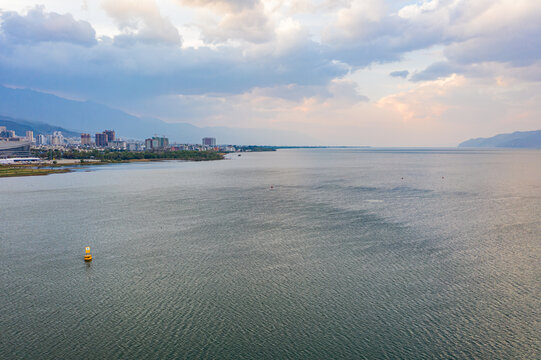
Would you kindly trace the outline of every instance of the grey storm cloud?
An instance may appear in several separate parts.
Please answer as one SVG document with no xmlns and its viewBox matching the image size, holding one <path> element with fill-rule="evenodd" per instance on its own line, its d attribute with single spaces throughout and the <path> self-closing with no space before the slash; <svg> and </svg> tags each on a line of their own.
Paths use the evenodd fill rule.
<svg viewBox="0 0 541 360">
<path fill-rule="evenodd" d="M 88 46 L 96 44 L 96 34 L 91 24 L 85 21 L 76 21 L 71 14 L 60 14 L 52 12 L 46 13 L 43 6 L 38 6 L 28 11 L 26 15 L 21 15 L 16 12 L 9 11 L 5 12 L 0 12 L 0 17 L 2 20 L 2 31 L 3 35 L 17 42 L 65 42 Z"/>
<path fill-rule="evenodd" d="M 403 70 L 399 71 L 394 71 L 389 74 L 392 78 L 393 77 L 407 78 L 408 74 L 409 76 L 409 71 L 407 70 Z"/>
<path fill-rule="evenodd" d="M 345 30 L 336 24 L 328 28 L 323 37 L 323 41 L 336 58 L 349 64 L 354 68 L 363 68 L 375 62 L 388 62 L 399 61 L 404 53 L 426 48 L 446 41 L 443 26 L 436 24 L 427 24 L 423 21 L 403 18 L 395 14 L 386 14 L 376 21 L 363 19 L 362 14 L 358 14 L 359 18 L 352 22 Z"/>
<path fill-rule="evenodd" d="M 105 102 L 121 99 L 154 96 L 170 94 L 241 93 L 256 87 L 284 85 L 292 83 L 304 85 L 324 85 L 334 78 L 345 75 L 348 69 L 342 65 L 322 56 L 318 43 L 306 42 L 301 49 L 297 48 L 279 57 L 268 57 L 255 60 L 245 58 L 240 49 L 223 47 L 193 49 L 137 43 L 129 47 L 119 47 L 113 42 L 100 41 L 96 46 L 89 48 L 63 43 L 36 44 L 35 46 L 19 46 L 11 58 L 0 57 L 0 83 L 18 84 L 27 87 L 50 89 L 68 92 L 84 97 Z M 13 56 L 17 56 L 17 65 L 14 67 Z M 67 63 L 57 59 L 74 59 Z M 38 64 L 32 59 L 41 59 Z M 0 42 L 0 48 L 5 47 Z"/>
<path fill-rule="evenodd" d="M 510 63 L 516 66 L 525 66 L 537 62 L 541 57 L 541 22 L 534 27 L 530 27 L 510 32 L 504 32 L 483 38 L 476 38 L 460 43 L 450 45 L 445 49 L 445 54 L 448 59 L 459 64 L 468 64 L 484 62 L 488 61 Z"/>
<path fill-rule="evenodd" d="M 445 48 L 444 53 L 447 60 L 434 63 L 423 70 L 414 74 L 410 77 L 410 81 L 425 81 L 445 77 L 454 73 L 475 76 L 484 76 L 486 70 L 480 65 L 490 63 L 499 63 L 518 68 L 538 63 L 541 58 L 541 23 L 534 27 L 529 27 L 515 31 L 497 33 L 481 38 L 475 38 L 451 44 Z"/>
<path fill-rule="evenodd" d="M 427 2 L 406 6 L 399 13 L 385 12 L 378 19 L 366 18 L 365 12 L 351 10 L 350 19 L 345 25 L 338 22 L 327 27 L 327 31 L 322 36 L 323 43 L 327 45 L 335 58 L 348 64 L 355 68 L 361 68 L 376 63 L 399 61 L 405 53 L 437 46 L 443 46 L 445 55 L 453 68 L 466 70 L 465 65 L 492 62 L 510 63 L 515 66 L 524 66 L 537 62 L 541 57 L 541 6 L 532 4 L 530 12 L 524 11 L 520 12 L 506 1 L 480 0 L 476 2 L 443 0 L 438 2 Z M 426 76 L 436 69 L 427 69 Z M 440 68 L 442 64 L 434 64 Z M 420 74 L 415 79 L 421 79 Z M 479 24 L 486 24 L 482 28 Z"/>
<path fill-rule="evenodd" d="M 437 62 L 431 65 L 425 69 L 419 72 L 414 73 L 410 78 L 411 81 L 416 82 L 422 81 L 433 80 L 444 77 L 446 77 L 454 73 L 463 73 L 465 69 L 452 63 L 448 61 L 440 61 L 442 62 Z"/>
</svg>

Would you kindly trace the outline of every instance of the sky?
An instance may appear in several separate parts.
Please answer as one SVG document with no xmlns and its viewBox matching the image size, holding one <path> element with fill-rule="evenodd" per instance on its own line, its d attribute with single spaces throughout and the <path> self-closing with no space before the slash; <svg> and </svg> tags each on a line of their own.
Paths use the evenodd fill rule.
<svg viewBox="0 0 541 360">
<path fill-rule="evenodd" d="M 91 100 L 140 116 L 156 117 L 168 122 L 186 122 L 199 126 L 218 126 L 273 129 L 294 131 L 320 145 L 419 146 L 454 146 L 468 138 L 492 136 L 499 133 L 541 129 L 541 1 L 530 0 L 118 0 L 48 1 L 0 0 L 0 84 L 11 87 L 28 88 L 78 100 Z"/>
</svg>

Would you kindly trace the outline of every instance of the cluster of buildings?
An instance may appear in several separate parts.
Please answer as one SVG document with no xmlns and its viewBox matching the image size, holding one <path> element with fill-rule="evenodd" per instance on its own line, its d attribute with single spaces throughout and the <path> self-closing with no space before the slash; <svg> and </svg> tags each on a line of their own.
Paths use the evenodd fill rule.
<svg viewBox="0 0 541 360">
<path fill-rule="evenodd" d="M 34 131 L 27 131 L 25 136 L 17 136 L 13 130 L 9 130 L 4 126 L 0 126 L 0 158 L 19 156 L 30 156 L 30 151 L 31 145 L 41 149 L 76 149 L 80 150 L 89 149 L 106 149 L 136 151 L 151 151 L 170 150 L 174 151 L 181 150 L 201 151 L 210 150 L 231 152 L 238 151 L 233 145 L 223 145 L 217 146 L 215 137 L 203 137 L 201 144 L 170 144 L 168 138 L 164 136 L 154 136 L 143 141 L 139 141 L 135 140 L 127 141 L 117 138 L 114 130 L 106 130 L 95 134 L 93 138 L 89 133 L 83 133 L 78 137 L 64 137 L 61 131 L 55 131 L 51 134 L 39 134 L 34 138 Z"/>
<path fill-rule="evenodd" d="M 26 136 L 22 137 L 21 136 L 17 136 L 14 130 L 10 130 L 8 129 L 4 126 L 0 126 L 0 140 L 5 141 L 27 141 L 34 142 L 33 131 L 26 131 Z"/>
<path fill-rule="evenodd" d="M 117 141 L 115 135 L 115 130 L 104 130 L 103 132 L 95 134 L 95 146 L 101 148 L 109 147 L 109 146 L 113 147 Z M 81 145 L 88 145 L 88 146 L 92 145 L 91 141 L 90 134 L 84 132 L 81 136 Z"/>
<path fill-rule="evenodd" d="M 26 131 L 26 136 L 24 137 L 17 136 L 13 130 L 9 130 L 4 126 L 0 126 L 0 158 L 13 157 L 21 157 L 30 156 L 30 148 L 33 142 L 33 131 Z"/>
<path fill-rule="evenodd" d="M 96 133 L 94 139 L 96 140 L 92 143 L 91 135 L 87 133 L 81 133 L 81 147 L 93 148 L 92 147 L 105 149 L 106 148 L 121 150 L 139 151 L 142 150 L 142 143 L 135 141 L 126 141 L 116 137 L 114 130 L 105 130 L 100 133 Z"/>
<path fill-rule="evenodd" d="M 61 131 L 54 131 L 53 134 L 46 135 L 40 134 L 38 134 L 35 140 L 36 141 L 32 141 L 33 144 L 40 145 L 62 146 L 66 144 L 68 140 L 64 137 Z"/>
</svg>

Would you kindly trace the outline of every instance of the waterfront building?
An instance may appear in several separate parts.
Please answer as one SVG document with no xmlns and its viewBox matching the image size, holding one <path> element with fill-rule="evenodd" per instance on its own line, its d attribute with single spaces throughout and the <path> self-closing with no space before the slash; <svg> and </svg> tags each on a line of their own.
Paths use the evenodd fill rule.
<svg viewBox="0 0 541 360">
<path fill-rule="evenodd" d="M 202 140 L 202 145 L 211 147 L 215 147 L 216 145 L 216 138 L 210 137 L 204 137 Z"/>
<path fill-rule="evenodd" d="M 104 133 L 96 133 L 95 136 L 95 143 L 97 147 L 107 147 L 108 143 L 108 138 L 106 134 Z"/>
<path fill-rule="evenodd" d="M 107 137 L 107 142 L 110 143 L 114 141 L 115 141 L 115 131 L 113 130 L 104 130 L 103 132 Z"/>
<path fill-rule="evenodd" d="M 0 141 L 0 158 L 15 157 L 26 157 L 30 156 L 30 149 L 31 143 L 27 141 Z"/>
<path fill-rule="evenodd" d="M 91 145 L 91 138 L 90 134 L 86 133 L 82 133 L 81 136 L 81 145 Z"/>
</svg>

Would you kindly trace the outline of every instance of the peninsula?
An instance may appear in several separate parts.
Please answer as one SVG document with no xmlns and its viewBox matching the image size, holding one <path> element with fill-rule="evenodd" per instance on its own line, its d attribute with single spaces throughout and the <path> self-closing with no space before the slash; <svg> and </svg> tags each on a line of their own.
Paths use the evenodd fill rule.
<svg viewBox="0 0 541 360">
<path fill-rule="evenodd" d="M 500 148 L 504 148 L 541 149 L 541 129 L 536 131 L 521 131 L 505 134 L 501 134 L 487 138 L 476 138 L 465 141 L 459 144 L 459 147 Z"/>
</svg>

